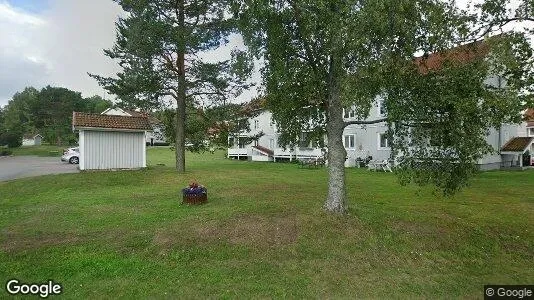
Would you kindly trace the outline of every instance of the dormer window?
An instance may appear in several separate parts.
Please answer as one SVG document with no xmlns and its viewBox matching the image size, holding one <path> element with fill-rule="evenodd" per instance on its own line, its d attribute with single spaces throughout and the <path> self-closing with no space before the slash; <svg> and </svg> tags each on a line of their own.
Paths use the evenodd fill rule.
<svg viewBox="0 0 534 300">
<path fill-rule="evenodd" d="M 351 109 L 344 108 L 343 111 L 343 115 L 345 119 L 348 119 L 355 118 L 355 111 L 354 107 L 349 108 Z"/>
<path fill-rule="evenodd" d="M 378 111 L 380 116 L 386 116 L 387 114 L 387 108 L 385 104 L 385 99 L 384 101 L 383 99 L 378 101 Z"/>
</svg>

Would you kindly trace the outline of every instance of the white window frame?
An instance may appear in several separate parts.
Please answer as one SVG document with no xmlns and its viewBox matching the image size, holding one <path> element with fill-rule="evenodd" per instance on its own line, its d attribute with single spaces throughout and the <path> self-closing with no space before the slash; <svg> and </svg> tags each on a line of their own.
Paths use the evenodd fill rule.
<svg viewBox="0 0 534 300">
<path fill-rule="evenodd" d="M 345 108 L 343 108 L 343 118 L 346 119 L 350 119 L 355 118 L 355 109 L 354 107 L 350 107 L 350 110 L 348 110 Z"/>
<path fill-rule="evenodd" d="M 532 137 L 534 137 L 534 127 L 528 127 L 527 130 L 527 136 Z"/>
<path fill-rule="evenodd" d="M 254 120 L 254 129 L 259 129 L 259 120 Z"/>
<path fill-rule="evenodd" d="M 377 138 L 378 136 L 377 143 L 377 149 L 380 150 L 390 150 L 389 141 L 390 140 L 386 137 L 386 147 L 382 147 L 381 144 L 381 136 L 384 135 L 387 135 L 387 133 L 383 132 L 385 133 L 378 133 Z"/>
<path fill-rule="evenodd" d="M 380 99 L 378 102 L 378 115 L 382 117 L 387 115 L 387 111 L 382 112 L 382 109 L 385 108 L 384 103 L 384 99 Z"/>
<path fill-rule="evenodd" d="M 348 149 L 355 149 L 356 142 L 355 135 L 353 134 L 346 134 L 348 135 L 344 135 L 343 142 L 345 148 Z M 349 138 L 349 145 L 346 144 L 347 138 Z M 351 148 L 350 142 L 351 140 L 351 136 L 352 138 L 352 146 Z"/>
<path fill-rule="evenodd" d="M 247 145 L 248 144 L 243 143 L 245 142 L 242 143 L 242 137 L 238 137 L 238 146 L 237 144 L 238 149 L 245 149 Z"/>
</svg>

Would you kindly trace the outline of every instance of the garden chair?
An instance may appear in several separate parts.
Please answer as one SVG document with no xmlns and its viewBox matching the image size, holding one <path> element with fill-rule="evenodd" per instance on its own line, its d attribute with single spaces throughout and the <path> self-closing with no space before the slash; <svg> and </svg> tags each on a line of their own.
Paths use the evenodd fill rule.
<svg viewBox="0 0 534 300">
<path fill-rule="evenodd" d="M 393 172 L 390 166 L 390 164 L 388 160 L 384 160 L 381 164 L 382 169 L 386 172 Z"/>
</svg>

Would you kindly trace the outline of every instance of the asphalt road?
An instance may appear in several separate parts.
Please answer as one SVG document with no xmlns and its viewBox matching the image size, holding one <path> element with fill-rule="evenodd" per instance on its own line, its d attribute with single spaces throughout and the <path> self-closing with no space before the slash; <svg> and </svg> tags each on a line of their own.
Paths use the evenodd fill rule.
<svg viewBox="0 0 534 300">
<path fill-rule="evenodd" d="M 12 157 L 0 157 L 0 181 L 4 181 L 13 179 L 51 174 L 74 173 L 79 172 L 78 165 L 73 165 L 63 162 L 61 162 L 59 157 L 16 156 Z"/>
</svg>

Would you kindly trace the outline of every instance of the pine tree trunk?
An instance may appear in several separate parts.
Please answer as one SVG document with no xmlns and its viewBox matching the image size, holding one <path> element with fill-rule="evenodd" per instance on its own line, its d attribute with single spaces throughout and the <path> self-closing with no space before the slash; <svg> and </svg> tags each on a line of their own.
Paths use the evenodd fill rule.
<svg viewBox="0 0 534 300">
<path fill-rule="evenodd" d="M 186 116 L 185 109 L 185 90 L 182 98 L 180 95 L 177 100 L 176 119 L 176 135 L 175 148 L 176 168 L 178 172 L 185 172 L 185 120 Z"/>
<path fill-rule="evenodd" d="M 328 193 L 324 208 L 327 211 L 341 214 L 347 212 L 347 206 L 345 186 L 345 169 L 346 151 L 343 144 L 342 138 L 344 126 L 343 115 L 343 110 L 340 98 L 340 88 L 338 74 L 336 70 L 339 66 L 335 58 L 331 58 L 329 74 L 328 105 L 327 112 L 328 116 L 327 129 L 328 151 Z"/>
<path fill-rule="evenodd" d="M 176 119 L 176 139 L 175 143 L 176 155 L 176 168 L 178 172 L 185 172 L 185 135 L 186 113 L 186 93 L 185 60 L 185 38 L 182 31 L 178 38 L 178 46 L 179 46 L 177 62 L 178 72 L 178 88 L 176 100 L 177 100 Z M 177 1 L 178 19 L 179 26 L 185 29 L 184 1 Z"/>
</svg>

